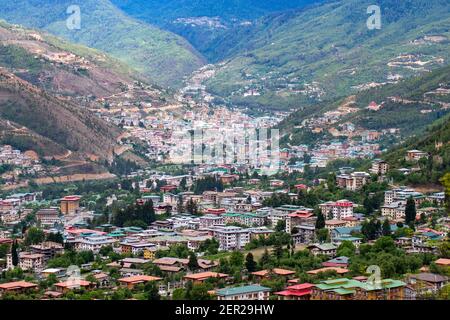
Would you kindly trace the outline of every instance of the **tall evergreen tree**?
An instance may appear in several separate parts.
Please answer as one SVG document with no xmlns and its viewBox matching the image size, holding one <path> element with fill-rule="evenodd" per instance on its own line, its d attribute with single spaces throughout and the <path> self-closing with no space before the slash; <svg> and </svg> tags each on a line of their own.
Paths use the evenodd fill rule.
<svg viewBox="0 0 450 320">
<path fill-rule="evenodd" d="M 321 211 L 320 210 L 317 214 L 317 218 L 315 226 L 317 230 L 319 230 L 325 228 L 325 218 Z"/>
<path fill-rule="evenodd" d="M 198 269 L 199 267 L 198 260 L 197 262 L 197 257 L 194 252 L 191 252 L 189 256 L 189 260 L 188 265 L 189 270 L 194 271 Z"/>
<path fill-rule="evenodd" d="M 389 219 L 385 219 L 382 226 L 382 235 L 385 236 L 390 236 L 391 234 L 391 229 L 390 224 L 388 220 Z"/>
<path fill-rule="evenodd" d="M 15 240 L 12 245 L 11 248 L 12 264 L 15 266 L 17 266 L 19 263 L 18 246 L 17 241 Z"/>
<path fill-rule="evenodd" d="M 253 253 L 249 252 L 246 257 L 246 261 L 245 264 L 246 268 L 249 273 L 256 271 L 256 267 L 257 265 L 254 259 Z"/>
<path fill-rule="evenodd" d="M 405 222 L 408 226 L 411 222 L 413 223 L 415 222 L 416 216 L 416 208 L 414 199 L 411 197 L 409 198 L 408 198 L 405 209 Z"/>
</svg>

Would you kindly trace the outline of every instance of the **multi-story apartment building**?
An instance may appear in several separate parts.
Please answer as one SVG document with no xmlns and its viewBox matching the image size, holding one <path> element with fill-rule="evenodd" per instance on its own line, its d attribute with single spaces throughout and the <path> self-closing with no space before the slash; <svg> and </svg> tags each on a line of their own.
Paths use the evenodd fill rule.
<svg viewBox="0 0 450 320">
<path fill-rule="evenodd" d="M 228 226 L 226 227 L 214 227 L 213 234 L 214 238 L 218 240 L 219 244 L 219 250 L 236 250 L 243 249 L 246 244 L 250 242 L 250 234 L 251 234 L 250 230 L 237 227 Z"/>
<path fill-rule="evenodd" d="M 341 220 L 347 218 L 352 217 L 353 215 L 354 204 L 350 201 L 344 199 L 334 202 L 327 202 L 319 205 L 322 213 L 327 220 Z"/>
<path fill-rule="evenodd" d="M 267 216 L 265 215 L 260 215 L 252 213 L 228 213 L 221 216 L 225 218 L 224 219 L 226 224 L 233 223 L 237 223 L 250 227 L 259 227 L 265 225 L 265 224 L 267 220 Z"/>
<path fill-rule="evenodd" d="M 371 173 L 379 175 L 386 175 L 389 170 L 389 165 L 386 161 L 378 159 L 377 159 L 372 162 L 372 166 L 370 170 Z"/>
<path fill-rule="evenodd" d="M 365 172 L 354 172 L 350 174 L 346 174 L 338 175 L 337 178 L 337 183 L 338 187 L 344 188 L 351 191 L 355 191 L 360 190 L 363 186 L 369 182 L 370 178 L 370 174 Z"/>
<path fill-rule="evenodd" d="M 202 216 L 199 218 L 200 222 L 200 228 L 209 228 L 218 225 L 223 225 L 225 224 L 225 220 L 223 216 L 211 214 L 207 214 L 207 215 Z"/>
<path fill-rule="evenodd" d="M 89 237 L 83 238 L 76 240 L 74 246 L 76 251 L 91 251 L 97 254 L 102 247 L 110 246 L 114 246 L 118 241 L 118 240 L 111 237 L 103 236 L 95 236 L 93 237 Z"/>
<path fill-rule="evenodd" d="M 315 240 L 315 231 L 316 229 L 314 225 L 308 225 L 304 224 L 306 225 L 297 225 L 293 228 L 295 228 L 297 232 L 296 233 L 291 235 L 293 240 L 295 244 L 306 244 L 313 243 Z"/>
<path fill-rule="evenodd" d="M 394 202 L 402 201 L 406 201 L 408 198 L 412 197 L 414 200 L 417 206 L 419 205 L 426 200 L 426 198 L 422 193 L 414 191 L 413 189 L 409 189 L 405 187 L 389 190 L 385 192 L 384 203 L 388 205 Z"/>
<path fill-rule="evenodd" d="M 59 216 L 59 213 L 57 208 L 49 208 L 47 209 L 40 209 L 36 214 L 36 219 L 42 228 L 50 228 L 54 227 L 54 225 L 61 222 L 61 220 Z"/>
<path fill-rule="evenodd" d="M 20 252 L 19 255 L 19 260 L 18 267 L 25 271 L 29 271 L 38 272 L 44 269 L 44 255 L 42 254 L 36 254 L 29 252 Z M 12 258 L 12 254 L 8 254 L 7 257 L 7 269 L 13 269 L 14 267 Z"/>
<path fill-rule="evenodd" d="M 391 220 L 403 220 L 405 217 L 405 208 L 406 202 L 404 201 L 396 201 L 398 202 L 394 202 L 381 206 L 381 213 L 383 217 L 387 217 Z"/>
<path fill-rule="evenodd" d="M 53 258 L 58 254 L 60 254 L 64 252 L 64 247 L 62 244 L 48 241 L 47 242 L 43 242 L 39 244 L 33 245 L 30 246 L 30 251 L 35 254 L 42 254 L 44 257 L 44 261 L 47 261 Z"/>
</svg>

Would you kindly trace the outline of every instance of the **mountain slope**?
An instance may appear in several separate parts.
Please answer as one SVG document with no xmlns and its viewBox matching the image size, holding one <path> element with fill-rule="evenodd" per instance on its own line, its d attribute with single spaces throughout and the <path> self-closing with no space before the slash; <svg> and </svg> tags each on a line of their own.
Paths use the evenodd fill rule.
<svg viewBox="0 0 450 320">
<path fill-rule="evenodd" d="M 387 160 L 394 169 L 409 167 L 419 167 L 420 171 L 411 174 L 407 176 L 403 176 L 400 174 L 393 174 L 398 182 L 412 184 L 424 184 L 433 183 L 438 184 L 440 179 L 447 173 L 450 173 L 450 115 L 436 121 L 426 129 L 424 133 L 419 136 L 410 139 L 401 145 L 393 148 L 382 157 Z M 428 153 L 430 158 L 421 160 L 418 164 L 407 163 L 404 158 L 408 150 L 420 150 Z"/>
<path fill-rule="evenodd" d="M 38 88 L 0 68 L 0 142 L 12 144 L 22 150 L 33 150 L 46 157 L 60 157 L 66 154 L 74 154 L 83 159 L 92 158 L 111 159 L 116 142 L 116 138 L 120 135 L 120 130 L 98 118 L 94 114 L 67 101 L 50 95 Z"/>
<path fill-rule="evenodd" d="M 391 78 L 406 77 L 422 73 L 446 63 L 450 57 L 450 2 L 443 0 L 381 0 L 377 2 L 382 12 L 382 30 L 369 30 L 365 24 L 369 16 L 365 11 L 374 1 L 364 0 L 338 0 L 297 11 L 271 15 L 258 20 L 255 25 L 241 32 L 226 35 L 227 40 L 218 44 L 217 49 L 225 60 L 219 67 L 215 77 L 210 79 L 206 84 L 211 92 L 243 106 L 271 108 L 293 108 L 346 95 L 378 83 L 388 82 Z"/>
<path fill-rule="evenodd" d="M 70 17 L 66 12 L 68 7 L 74 4 L 71 0 L 19 0 L 13 2 L 2 0 L 1 4 L 0 17 L 10 22 L 43 29 L 76 43 L 80 43 L 106 52 L 128 64 L 149 77 L 158 84 L 167 85 L 180 85 L 183 76 L 188 75 L 203 64 L 203 59 L 185 40 L 178 36 L 144 23 L 131 19 L 107 0 L 86 0 L 79 3 L 81 14 L 81 30 L 70 30 L 66 25 L 66 20 Z"/>
<path fill-rule="evenodd" d="M 13 26 L 0 21 L 0 65 L 15 75 L 52 94 L 60 95 L 71 99 L 84 106 L 95 107 L 103 106 L 105 99 L 113 97 L 120 100 L 120 95 L 124 95 L 131 104 L 144 101 L 149 102 L 156 108 L 163 103 L 164 99 L 170 99 L 170 92 L 155 85 L 147 84 L 148 80 L 130 67 L 100 51 L 66 41 L 46 33 L 17 26 Z"/>
<path fill-rule="evenodd" d="M 219 43 L 228 39 L 224 37 L 232 28 L 234 32 L 247 29 L 252 20 L 259 18 L 269 13 L 300 8 L 310 4 L 323 1 L 315 0 L 266 0 L 262 1 L 252 0 L 199 0 L 195 1 L 187 0 L 112 0 L 112 2 L 128 14 L 138 19 L 171 31 L 187 39 L 191 44 L 211 61 L 216 61 L 221 51 L 216 51 L 214 47 Z"/>
<path fill-rule="evenodd" d="M 401 139 L 408 138 L 413 135 L 420 136 L 427 126 L 450 113 L 450 66 L 445 66 L 424 75 L 410 78 L 392 84 L 370 89 L 348 97 L 331 102 L 322 103 L 310 108 L 303 108 L 293 113 L 280 124 L 280 128 L 285 135 L 284 142 L 292 144 L 313 143 L 320 141 L 321 135 L 311 133 L 312 129 L 320 127 L 323 132 L 330 132 L 347 123 L 353 124 L 356 130 L 375 130 L 379 132 L 392 129 L 398 131 Z M 321 118 L 324 119 L 329 116 L 328 121 L 317 121 Z M 314 124 L 304 124 L 310 121 Z M 376 107 L 369 108 L 369 104 Z M 394 141 L 388 141 L 391 145 Z"/>
</svg>

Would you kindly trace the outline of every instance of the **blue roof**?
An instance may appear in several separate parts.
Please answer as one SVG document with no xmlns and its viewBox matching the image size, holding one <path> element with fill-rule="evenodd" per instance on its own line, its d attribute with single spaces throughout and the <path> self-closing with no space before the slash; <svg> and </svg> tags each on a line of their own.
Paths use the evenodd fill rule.
<svg viewBox="0 0 450 320">
<path fill-rule="evenodd" d="M 259 285 L 247 285 L 249 286 L 245 286 L 230 288 L 226 288 L 218 290 L 216 291 L 217 295 L 222 296 L 227 296 L 243 294 L 258 292 L 262 291 L 266 292 L 271 290 L 270 288 L 261 286 Z"/>
</svg>

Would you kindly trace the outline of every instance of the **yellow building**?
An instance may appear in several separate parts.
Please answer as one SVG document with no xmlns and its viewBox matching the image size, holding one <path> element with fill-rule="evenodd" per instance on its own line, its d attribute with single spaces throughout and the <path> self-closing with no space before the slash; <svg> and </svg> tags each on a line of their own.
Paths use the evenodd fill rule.
<svg viewBox="0 0 450 320">
<path fill-rule="evenodd" d="M 61 213 L 65 215 L 77 213 L 80 206 L 80 201 L 81 197 L 77 196 L 66 196 L 60 200 L 60 207 Z"/>
</svg>

